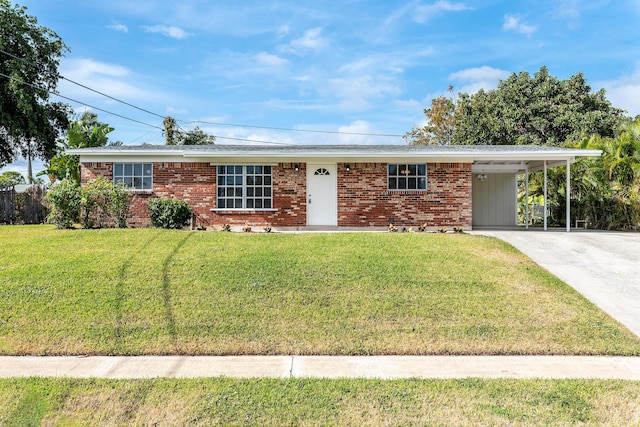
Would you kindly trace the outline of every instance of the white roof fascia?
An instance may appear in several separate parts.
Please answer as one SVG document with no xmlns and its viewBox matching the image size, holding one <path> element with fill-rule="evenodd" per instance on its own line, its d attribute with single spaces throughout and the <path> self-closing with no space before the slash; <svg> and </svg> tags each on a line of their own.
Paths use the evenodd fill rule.
<svg viewBox="0 0 640 427">
<path fill-rule="evenodd" d="M 125 157 L 128 162 L 138 161 L 179 162 L 184 160 L 210 162 L 214 159 L 239 162 L 268 160 L 283 162 L 297 162 L 312 161 L 369 162 L 391 161 L 398 162 L 414 162 L 419 161 L 436 162 L 472 163 L 476 161 L 490 160 L 497 161 L 554 161 L 559 162 L 574 161 L 576 157 L 589 157 L 602 155 L 600 150 L 581 150 L 577 149 L 544 151 L 545 150 L 489 151 L 464 149 L 457 152 L 449 150 L 424 152 L 414 152 L 387 150 L 376 152 L 356 150 L 333 150 L 306 152 L 297 150 L 259 151 L 232 150 L 226 151 L 192 151 L 177 149 L 173 150 L 133 149 L 116 149 L 93 149 L 67 150 L 67 154 L 79 155 L 82 162 L 96 162 L 123 161 Z"/>
</svg>

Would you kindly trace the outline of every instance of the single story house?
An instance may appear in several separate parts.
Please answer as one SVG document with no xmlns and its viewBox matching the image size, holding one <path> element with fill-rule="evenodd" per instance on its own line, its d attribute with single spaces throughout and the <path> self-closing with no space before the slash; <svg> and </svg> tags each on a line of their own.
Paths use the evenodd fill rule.
<svg viewBox="0 0 640 427">
<path fill-rule="evenodd" d="M 193 207 L 195 224 L 206 226 L 227 224 L 284 227 L 329 226 L 348 227 L 382 227 L 392 223 L 398 226 L 458 227 L 513 226 L 517 224 L 517 175 L 559 166 L 568 166 L 579 156 L 600 156 L 600 151 L 536 146 L 422 146 L 400 145 L 304 145 L 282 146 L 247 145 L 171 146 L 147 145 L 69 149 L 66 153 L 80 155 L 82 183 L 99 176 L 127 183 L 134 193 L 129 223 L 135 227 L 150 224 L 146 205 L 151 197 L 181 198 Z"/>
</svg>

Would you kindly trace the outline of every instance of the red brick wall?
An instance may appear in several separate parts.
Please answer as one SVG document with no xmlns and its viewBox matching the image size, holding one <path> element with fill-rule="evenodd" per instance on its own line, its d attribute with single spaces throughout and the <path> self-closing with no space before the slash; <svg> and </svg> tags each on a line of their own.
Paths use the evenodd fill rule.
<svg viewBox="0 0 640 427">
<path fill-rule="evenodd" d="M 295 171 L 293 163 L 281 163 L 272 168 L 272 205 L 278 211 L 255 211 L 251 212 L 229 211 L 219 211 L 211 213 L 212 220 L 211 224 L 220 224 L 259 226 L 269 225 L 276 226 L 306 226 L 306 164 L 299 164 L 299 170 Z"/>
<path fill-rule="evenodd" d="M 427 191 L 387 191 L 387 163 L 360 163 L 351 165 L 351 171 L 346 173 L 344 164 L 338 164 L 338 226 L 385 226 L 392 222 L 397 225 L 418 226 L 426 223 L 428 227 L 451 226 L 458 226 L 470 228 L 472 224 L 472 183 L 471 164 L 463 163 L 430 163 L 427 167 Z"/>
<path fill-rule="evenodd" d="M 207 226 L 227 224 L 261 226 L 269 225 L 278 226 L 306 226 L 306 167 L 301 163 L 298 171 L 294 171 L 294 164 L 282 163 L 272 168 L 273 184 L 273 205 L 278 211 L 210 211 L 216 207 L 216 167 L 206 163 L 193 163 L 162 162 L 153 164 L 153 191 L 133 191 L 130 205 L 128 226 L 150 226 L 150 221 L 147 208 L 148 200 L 157 197 L 174 197 L 186 201 L 193 208 L 195 224 Z M 112 163 L 82 163 L 82 184 L 99 176 L 112 177 Z"/>
<path fill-rule="evenodd" d="M 387 191 L 387 167 L 386 163 L 351 163 L 351 172 L 345 172 L 345 164 L 338 164 L 338 226 L 385 226 L 392 222 L 397 225 L 416 226 L 424 224 L 431 226 L 458 226 L 470 228 L 472 223 L 471 164 L 449 163 L 428 164 L 428 176 L 427 191 Z M 212 226 L 225 224 L 259 226 L 306 226 L 306 164 L 300 163 L 296 172 L 292 163 L 281 163 L 272 167 L 273 185 L 273 205 L 276 211 L 212 211 L 216 206 L 216 167 L 206 163 L 193 163 L 163 162 L 153 164 L 153 191 L 133 193 L 128 224 L 132 226 L 150 226 L 147 205 L 149 199 L 156 197 L 174 197 L 184 200 L 193 207 L 196 225 Z M 112 177 L 112 163 L 82 163 L 82 183 L 99 176 Z"/>
</svg>

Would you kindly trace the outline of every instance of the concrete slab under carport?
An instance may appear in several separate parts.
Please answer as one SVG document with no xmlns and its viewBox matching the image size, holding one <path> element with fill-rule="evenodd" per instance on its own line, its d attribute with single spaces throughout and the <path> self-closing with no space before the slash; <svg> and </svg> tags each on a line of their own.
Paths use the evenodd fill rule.
<svg viewBox="0 0 640 427">
<path fill-rule="evenodd" d="M 520 229 L 475 229 L 472 233 L 496 237 L 509 243 L 528 256 L 541 266 L 571 286 L 634 333 L 640 337 L 640 233 L 602 231 L 575 229 L 568 233 L 563 230 L 551 229 L 547 230 L 518 228 Z"/>
</svg>

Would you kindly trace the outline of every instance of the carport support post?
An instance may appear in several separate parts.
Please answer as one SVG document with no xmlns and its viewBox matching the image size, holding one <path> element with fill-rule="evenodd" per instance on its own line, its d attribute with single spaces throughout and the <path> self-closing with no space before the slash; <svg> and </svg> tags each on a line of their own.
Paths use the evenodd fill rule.
<svg viewBox="0 0 640 427">
<path fill-rule="evenodd" d="M 566 231 L 569 232 L 570 230 L 570 161 L 571 160 L 567 159 L 566 172 L 566 185 L 565 189 L 566 201 Z"/>
<path fill-rule="evenodd" d="M 525 229 L 529 228 L 529 176 L 528 166 L 525 171 Z"/>
<path fill-rule="evenodd" d="M 546 232 L 547 228 L 547 162 L 545 159 L 544 164 L 544 210 L 543 214 L 544 222 L 544 229 Z"/>
</svg>

